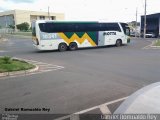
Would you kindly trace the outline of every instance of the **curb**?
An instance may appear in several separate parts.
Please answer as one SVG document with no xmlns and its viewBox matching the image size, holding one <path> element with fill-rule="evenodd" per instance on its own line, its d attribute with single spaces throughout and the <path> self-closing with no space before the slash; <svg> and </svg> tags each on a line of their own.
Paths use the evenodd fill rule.
<svg viewBox="0 0 160 120">
<path fill-rule="evenodd" d="M 10 76 L 17 75 L 25 75 L 29 73 L 31 73 L 37 71 L 38 71 L 39 67 L 35 65 L 36 67 L 32 69 L 28 70 L 19 71 L 9 72 L 0 73 L 0 77 Z"/>
<path fill-rule="evenodd" d="M 0 73 L 0 77 L 12 76 L 17 75 L 25 75 L 29 73 L 31 73 L 37 71 L 38 71 L 39 68 L 40 67 L 36 65 L 27 61 L 29 63 L 34 65 L 36 67 L 32 69 L 19 71 L 7 72 Z M 23 59 L 19 59 L 17 60 L 22 60 L 25 61 Z M 17 59 L 16 57 L 15 59 Z"/>
<path fill-rule="evenodd" d="M 0 38 L 0 42 L 5 42 L 9 39 L 4 38 Z"/>
<path fill-rule="evenodd" d="M 155 48 L 160 48 L 160 46 L 154 46 L 154 44 L 157 40 L 156 41 L 152 41 L 152 44 L 149 46 Z"/>
<path fill-rule="evenodd" d="M 19 35 L 18 35 L 17 35 L 12 34 L 7 36 L 10 36 L 22 38 L 32 38 L 32 36 Z"/>
</svg>

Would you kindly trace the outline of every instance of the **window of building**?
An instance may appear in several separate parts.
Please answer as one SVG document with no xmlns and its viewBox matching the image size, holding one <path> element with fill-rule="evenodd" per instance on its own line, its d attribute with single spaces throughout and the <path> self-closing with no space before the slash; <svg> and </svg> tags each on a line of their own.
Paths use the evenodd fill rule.
<svg viewBox="0 0 160 120">
<path fill-rule="evenodd" d="M 45 20 L 45 16 L 40 16 L 40 20 Z"/>
<path fill-rule="evenodd" d="M 56 20 L 56 16 L 51 16 L 51 20 Z"/>
<path fill-rule="evenodd" d="M 30 19 L 31 22 L 37 20 L 37 16 L 32 15 L 31 14 Z"/>
</svg>

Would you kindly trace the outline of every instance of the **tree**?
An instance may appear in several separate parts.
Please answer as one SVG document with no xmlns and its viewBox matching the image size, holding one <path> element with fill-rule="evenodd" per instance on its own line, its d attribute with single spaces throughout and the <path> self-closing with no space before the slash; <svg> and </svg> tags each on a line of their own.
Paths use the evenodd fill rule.
<svg viewBox="0 0 160 120">
<path fill-rule="evenodd" d="M 9 25 L 9 28 L 14 29 L 15 29 L 15 25 Z"/>
<path fill-rule="evenodd" d="M 16 24 L 17 28 L 18 29 L 21 31 L 27 31 L 29 28 L 29 23 L 25 22 L 17 25 Z"/>
<path fill-rule="evenodd" d="M 15 29 L 15 25 L 10 25 L 7 27 L 11 29 L 8 31 L 12 34 L 13 33 Z"/>
<path fill-rule="evenodd" d="M 133 22 L 129 22 L 128 25 L 134 28 L 137 26 L 140 26 L 140 23 L 138 21 L 136 24 L 136 21 L 131 21 Z"/>
</svg>

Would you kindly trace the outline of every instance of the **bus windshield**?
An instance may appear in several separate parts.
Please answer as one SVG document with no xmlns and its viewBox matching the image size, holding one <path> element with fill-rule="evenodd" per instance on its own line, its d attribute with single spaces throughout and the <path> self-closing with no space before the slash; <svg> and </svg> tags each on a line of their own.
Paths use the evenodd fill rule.
<svg viewBox="0 0 160 120">
<path fill-rule="evenodd" d="M 125 32 L 126 30 L 125 34 L 128 36 L 130 36 L 130 28 L 128 27 L 126 27 L 126 28 Z"/>
<path fill-rule="evenodd" d="M 121 25 L 125 34 L 125 35 L 130 36 L 130 27 L 129 29 L 128 24 L 124 23 L 121 23 Z"/>
</svg>

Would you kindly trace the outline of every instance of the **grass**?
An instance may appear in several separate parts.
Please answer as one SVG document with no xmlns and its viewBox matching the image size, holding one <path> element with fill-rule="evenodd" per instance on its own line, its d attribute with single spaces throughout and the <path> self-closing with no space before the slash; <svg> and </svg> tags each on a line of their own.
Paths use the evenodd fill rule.
<svg viewBox="0 0 160 120">
<path fill-rule="evenodd" d="M 26 70 L 34 68 L 35 66 L 24 61 L 22 61 L 15 59 L 11 59 L 11 57 L 6 57 L 8 56 L 4 57 L 0 57 L 0 73 L 4 72 L 8 72 L 17 71 Z"/>
<path fill-rule="evenodd" d="M 154 46 L 160 46 L 160 40 L 156 40 L 156 42 L 155 42 Z"/>
</svg>

